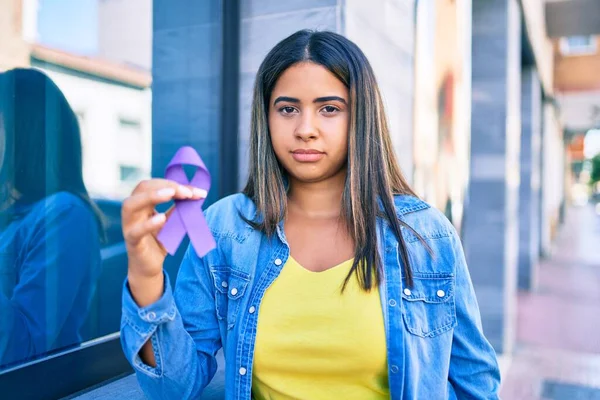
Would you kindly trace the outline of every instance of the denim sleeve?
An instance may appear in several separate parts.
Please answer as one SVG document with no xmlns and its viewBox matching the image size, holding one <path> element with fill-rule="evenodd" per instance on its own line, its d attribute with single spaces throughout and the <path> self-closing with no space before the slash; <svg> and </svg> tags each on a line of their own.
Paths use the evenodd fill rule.
<svg viewBox="0 0 600 400">
<path fill-rule="evenodd" d="M 495 351 L 483 334 L 479 308 L 465 259 L 464 253 L 460 239 L 454 231 L 452 238 L 454 246 L 456 269 L 456 310 L 458 323 L 453 334 L 453 342 L 451 352 L 449 380 L 458 399 L 499 399 L 500 374 Z"/>
<path fill-rule="evenodd" d="M 0 294 L 0 365 L 23 360 L 46 352 L 53 349 L 75 344 L 81 340 L 78 331 L 87 314 L 80 308 L 87 308 L 92 294 L 93 281 L 98 273 L 100 258 L 98 227 L 90 211 L 86 206 L 57 203 L 48 206 L 40 211 L 37 220 L 28 236 L 26 248 L 19 249 L 24 256 L 19 272 L 19 279 L 10 298 Z M 85 294 L 80 293 L 83 287 L 87 289 Z"/>
<path fill-rule="evenodd" d="M 221 347 L 221 339 L 217 320 L 212 279 L 203 260 L 189 247 L 180 267 L 175 290 L 173 295 L 168 276 L 164 275 L 165 280 L 164 293 L 158 301 L 144 308 L 138 307 L 131 295 L 126 280 L 123 290 L 123 305 L 121 325 L 121 340 L 124 353 L 136 372 L 138 381 L 147 398 L 152 399 L 176 398 L 180 400 L 197 398 L 212 379 L 217 369 L 215 355 Z M 157 367 L 152 367 L 143 363 L 138 353 L 147 340 L 151 341 Z"/>
</svg>

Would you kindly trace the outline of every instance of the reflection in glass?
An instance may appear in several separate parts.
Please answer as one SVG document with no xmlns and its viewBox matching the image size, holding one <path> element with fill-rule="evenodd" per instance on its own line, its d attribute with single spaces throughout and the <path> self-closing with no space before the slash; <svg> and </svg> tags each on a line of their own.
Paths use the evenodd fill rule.
<svg viewBox="0 0 600 400">
<path fill-rule="evenodd" d="M 82 154 L 80 132 L 77 118 L 61 91 L 46 75 L 35 69 L 14 69 L 0 74 L 0 369 L 31 359 L 54 350 L 81 343 L 86 318 L 100 272 L 100 241 L 103 236 L 101 213 L 90 199 L 82 178 Z"/>
</svg>

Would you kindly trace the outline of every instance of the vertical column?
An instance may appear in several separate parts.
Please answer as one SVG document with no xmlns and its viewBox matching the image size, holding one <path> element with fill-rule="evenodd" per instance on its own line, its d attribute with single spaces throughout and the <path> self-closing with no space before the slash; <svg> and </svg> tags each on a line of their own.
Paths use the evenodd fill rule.
<svg viewBox="0 0 600 400">
<path fill-rule="evenodd" d="M 554 193 L 554 188 L 557 184 L 557 177 L 554 173 L 555 167 L 553 164 L 557 163 L 556 155 L 554 151 L 554 135 L 555 123 L 553 117 L 554 107 L 549 99 L 545 99 L 542 108 L 542 119 L 543 117 L 541 144 L 541 185 L 540 208 L 540 244 L 539 249 L 541 257 L 547 257 L 551 254 L 552 236 L 552 229 Z"/>
<path fill-rule="evenodd" d="M 518 244 L 518 209 L 520 122 L 520 42 L 521 38 L 520 11 L 516 0 L 474 0 L 472 8 L 472 96 L 471 121 L 471 155 L 469 201 L 465 213 L 464 232 L 465 250 L 476 292 L 479 300 L 485 334 L 499 353 L 510 352 L 514 341 Z"/>
<path fill-rule="evenodd" d="M 416 5 L 414 0 L 399 0 L 395 1 L 379 0 L 364 1 L 360 0 L 349 0 L 341 3 L 344 24 L 341 33 L 353 41 L 362 49 L 373 68 L 384 99 L 393 147 L 404 175 L 411 183 L 413 179 L 414 154 L 413 127 L 414 122 L 415 58 Z M 429 7 L 434 25 L 435 19 L 436 1 L 428 1 L 424 8 Z M 435 81 L 435 73 L 427 77 L 431 81 Z M 435 25 L 428 27 L 435 30 Z"/>
<path fill-rule="evenodd" d="M 222 168 L 223 129 L 221 115 L 223 79 L 223 1 L 208 1 L 186 0 L 177 1 L 153 0 L 152 107 L 152 177 L 164 176 L 164 169 L 177 150 L 184 145 L 190 145 L 198 151 L 212 176 L 211 190 L 205 203 L 206 207 L 221 197 L 224 191 Z M 174 257 L 168 257 L 165 262 L 165 269 L 174 283 L 182 257 L 187 247 L 187 242 L 182 244 Z"/>
<path fill-rule="evenodd" d="M 175 2 L 164 0 L 153 0 L 153 49 L 152 156 L 152 176 L 163 176 L 164 169 L 177 149 L 183 145 L 189 145 L 197 149 L 212 174 L 212 185 L 206 204 L 210 204 L 220 197 L 221 189 L 221 122 L 222 56 L 222 1 L 207 1 L 183 0 Z"/>
<path fill-rule="evenodd" d="M 537 265 L 539 257 L 539 247 L 540 237 L 539 233 L 540 197 L 540 167 L 541 133 L 542 102 L 541 95 L 542 91 L 540 81 L 535 67 L 527 67 L 522 71 L 521 96 L 521 116 L 522 126 L 520 166 L 521 176 L 519 200 L 519 219 L 520 223 L 519 238 L 519 261 L 518 284 L 520 289 L 531 290 L 535 288 L 537 283 Z"/>
</svg>

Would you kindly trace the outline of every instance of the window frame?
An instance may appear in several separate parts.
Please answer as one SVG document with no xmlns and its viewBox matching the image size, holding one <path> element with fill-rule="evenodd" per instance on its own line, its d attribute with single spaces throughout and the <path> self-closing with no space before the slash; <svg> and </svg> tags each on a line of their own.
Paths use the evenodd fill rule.
<svg viewBox="0 0 600 400">
<path fill-rule="evenodd" d="M 0 373 L 0 387 L 2 387 L 2 393 L 10 397 L 18 393 L 19 399 L 36 399 L 61 398 L 80 392 L 106 381 L 119 378 L 131 374 L 133 370 L 122 352 L 119 332 L 90 341 L 76 348 L 60 352 L 38 360 L 16 366 Z"/>
<path fill-rule="evenodd" d="M 583 35 L 579 36 L 562 37 L 559 41 L 559 45 L 561 54 L 565 56 L 573 56 L 592 55 L 597 53 L 598 49 L 598 41 L 596 37 L 592 35 Z M 585 46 L 572 46 L 569 40 L 576 38 L 585 38 L 589 40 L 589 45 Z"/>
<path fill-rule="evenodd" d="M 60 351 L 39 359 L 0 371 L 0 386 L 3 394 L 9 396 L 18 393 L 19 399 L 36 399 L 59 398 L 81 394 L 133 373 L 133 370 L 123 353 L 120 341 L 120 333 L 116 332 L 111 334 L 85 342 L 75 348 Z M 238 108 L 236 100 L 233 111 L 231 102 L 226 104 L 226 99 L 239 98 L 240 20 L 240 0 L 221 0 L 222 14 L 222 40 L 223 50 L 220 58 L 223 68 L 220 85 L 223 92 L 220 98 L 221 143 L 219 164 L 221 171 L 219 176 L 222 186 L 219 198 L 238 191 L 238 157 L 231 157 L 231 148 L 238 149 Z"/>
</svg>

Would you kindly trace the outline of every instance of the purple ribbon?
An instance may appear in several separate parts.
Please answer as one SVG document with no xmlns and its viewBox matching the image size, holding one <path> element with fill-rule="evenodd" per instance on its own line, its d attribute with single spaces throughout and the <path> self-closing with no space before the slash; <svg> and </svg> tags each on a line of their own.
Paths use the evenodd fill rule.
<svg viewBox="0 0 600 400">
<path fill-rule="evenodd" d="M 158 239 L 163 245 L 169 254 L 174 255 L 187 233 L 188 237 L 198 256 L 201 257 L 217 246 L 208 226 L 201 208 L 205 199 L 194 200 L 187 199 L 185 200 L 175 200 L 175 208 L 158 235 Z M 166 168 L 165 178 L 183 185 L 189 185 L 209 191 L 211 183 L 210 173 L 198 154 L 192 147 L 186 146 L 179 149 Z M 182 165 L 189 165 L 197 167 L 193 178 L 189 182 Z"/>
</svg>

